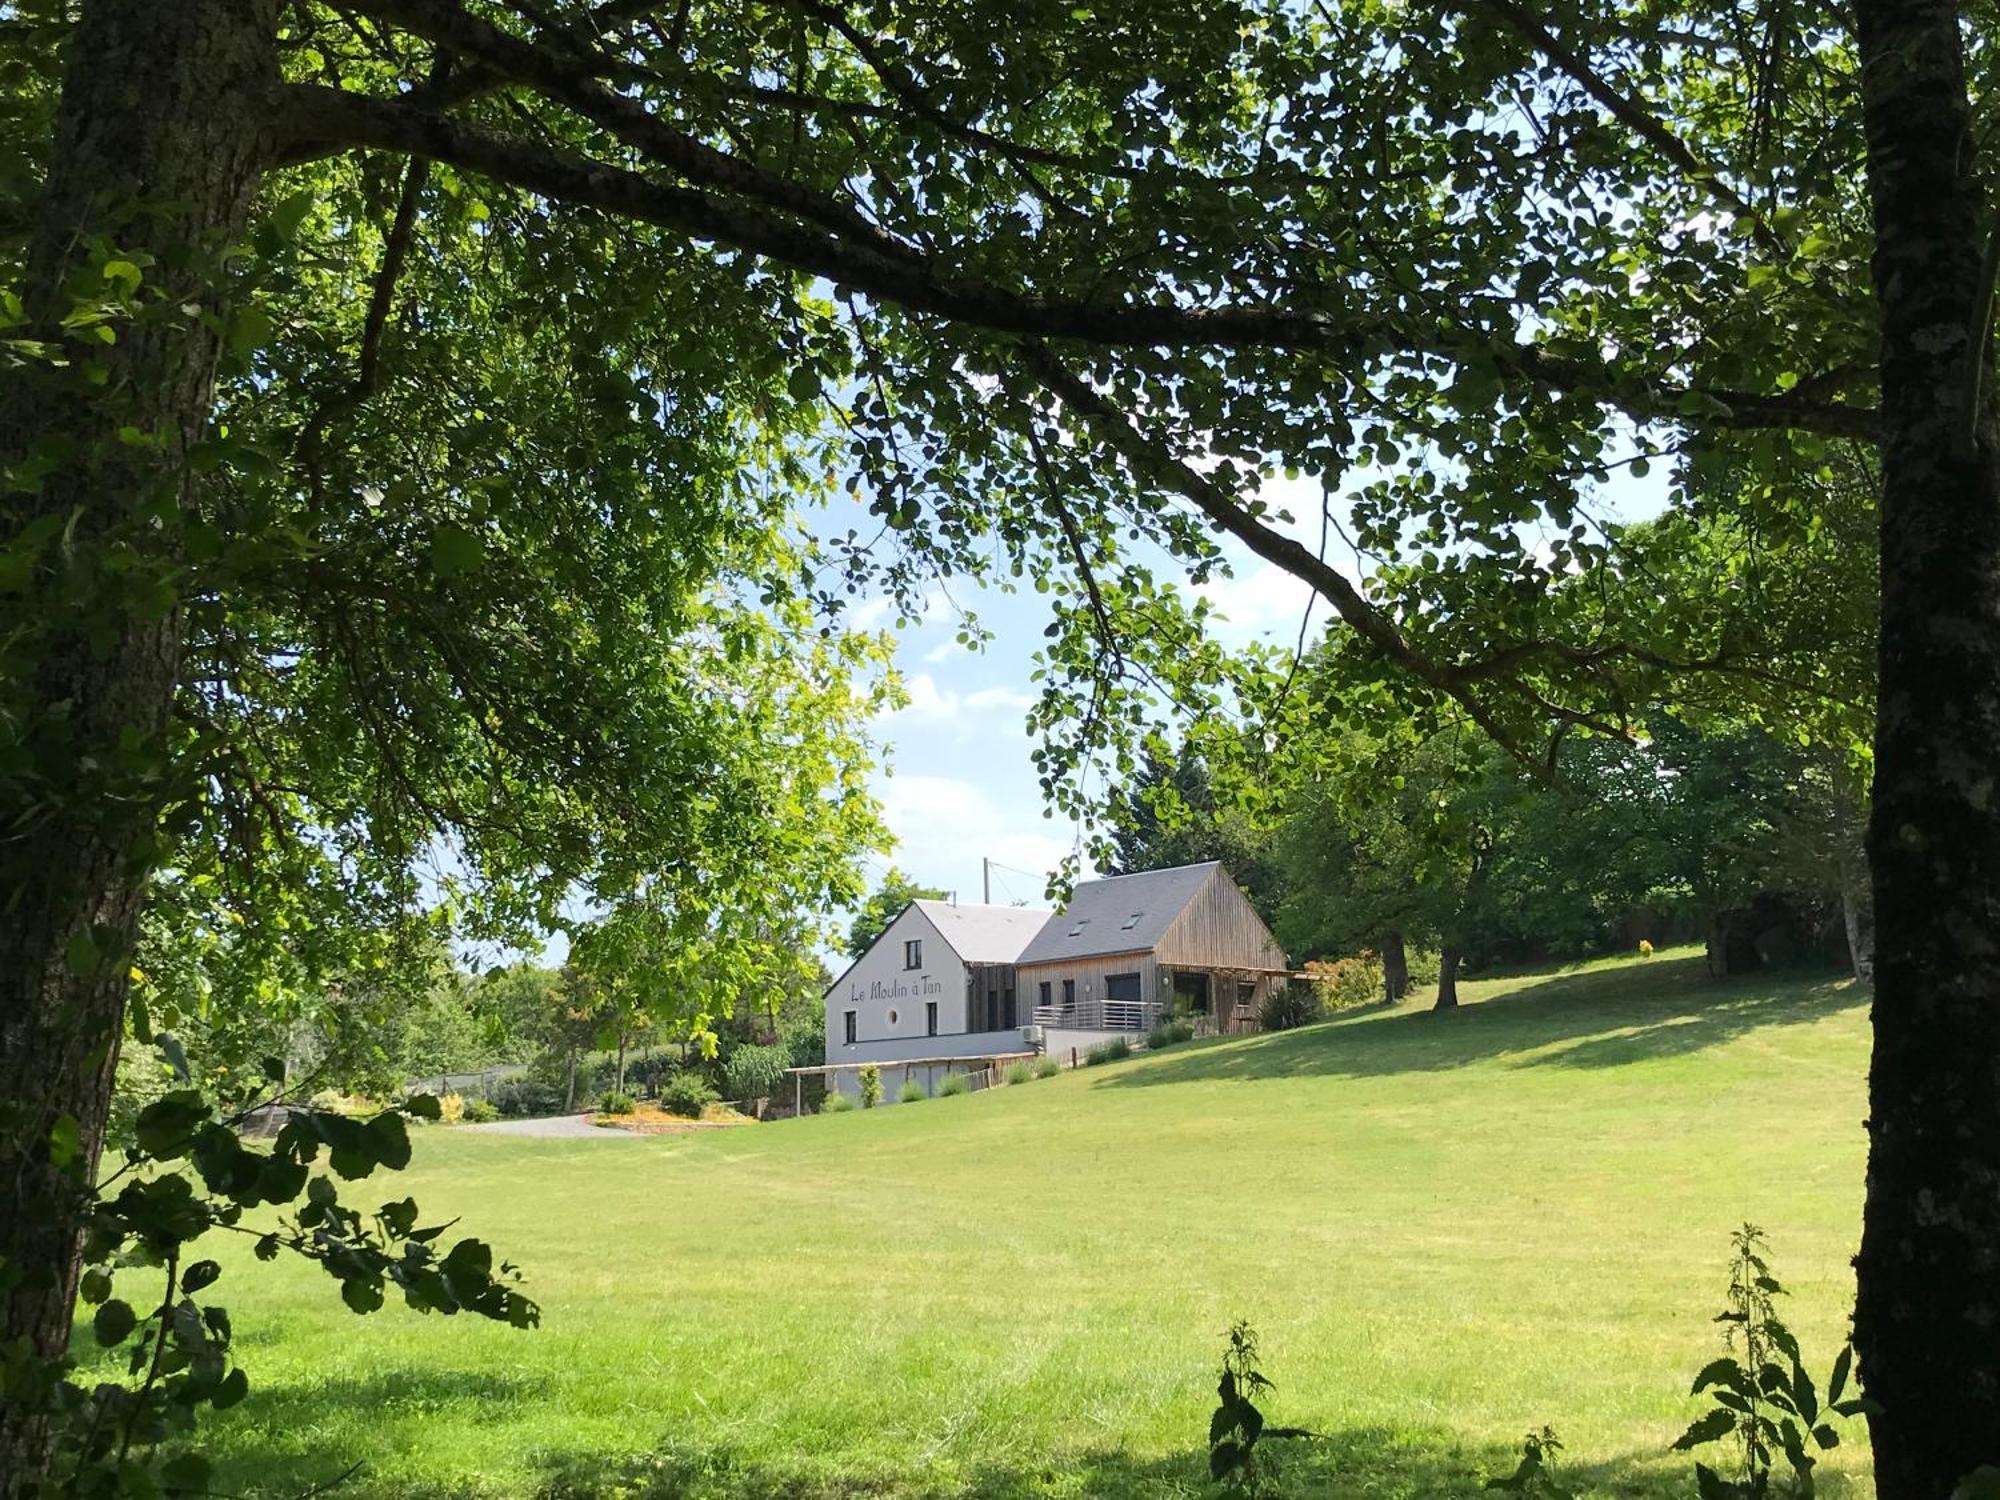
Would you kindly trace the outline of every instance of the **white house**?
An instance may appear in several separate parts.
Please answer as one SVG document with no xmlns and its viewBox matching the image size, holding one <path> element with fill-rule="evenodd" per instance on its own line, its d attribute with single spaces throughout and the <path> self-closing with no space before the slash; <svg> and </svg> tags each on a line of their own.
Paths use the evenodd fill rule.
<svg viewBox="0 0 2000 1500">
<path fill-rule="evenodd" d="M 1286 957 L 1226 870 L 1213 862 L 1080 882 L 1064 912 L 919 900 L 906 907 L 826 992 L 826 1064 L 917 1064 L 884 1074 L 885 1097 L 892 1098 L 901 1077 L 926 1078 L 925 1059 L 997 1057 L 1041 1048 L 1059 1056 L 1147 1028 L 1170 1010 L 1189 1012 L 1226 1031 L 1253 1024 L 1257 1002 L 1288 977 Z M 854 1093 L 853 1072 L 835 1072 L 836 1086 Z"/>
</svg>

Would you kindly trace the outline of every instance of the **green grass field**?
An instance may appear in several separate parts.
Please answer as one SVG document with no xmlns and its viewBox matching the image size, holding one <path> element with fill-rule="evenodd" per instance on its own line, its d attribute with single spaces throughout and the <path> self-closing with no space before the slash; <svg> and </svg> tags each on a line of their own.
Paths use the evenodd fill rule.
<svg viewBox="0 0 2000 1500">
<path fill-rule="evenodd" d="M 1563 1435 L 1574 1473 L 1609 1494 L 1692 1494 L 1687 1459 L 1665 1450 L 1699 1408 L 1684 1392 L 1713 1349 L 1730 1230 L 1748 1217 L 1768 1228 L 1810 1362 L 1823 1373 L 1845 1328 L 1862 1191 L 1865 994 L 1825 979 L 1711 985 L 1686 952 L 1469 986 L 1462 1012 L 1375 1011 L 1297 1032 L 1209 1043 L 966 1098 L 685 1137 L 542 1142 L 433 1129 L 391 1196 L 413 1191 L 429 1217 L 453 1216 L 525 1268 L 545 1325 L 530 1333 L 389 1309 L 360 1320 L 312 1268 L 232 1256 L 223 1286 L 256 1394 L 213 1428 L 228 1467 L 216 1487 L 286 1495 L 361 1461 L 343 1495 L 1101 1496 L 1201 1494 L 1215 1366 L 1232 1319 L 1254 1323 L 1276 1391 L 1268 1415 L 1327 1435 L 1283 1458 L 1286 1490 L 1361 1496 L 1473 1495 L 1544 1422 Z M 1857 1494 L 1866 1436 L 1857 1425 L 1823 1471 L 1823 1494 Z"/>
</svg>

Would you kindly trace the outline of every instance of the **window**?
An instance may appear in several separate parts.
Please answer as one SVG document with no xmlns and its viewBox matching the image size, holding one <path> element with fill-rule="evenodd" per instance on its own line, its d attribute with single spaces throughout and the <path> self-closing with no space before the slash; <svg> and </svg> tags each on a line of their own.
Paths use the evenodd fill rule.
<svg viewBox="0 0 2000 1500">
<path fill-rule="evenodd" d="M 926 1002 L 926 1035 L 934 1037 L 938 1034 L 938 1006 L 936 1002 Z"/>
<path fill-rule="evenodd" d="M 1003 1003 L 1002 1026 L 1006 1029 L 1014 1029 L 1018 1024 L 1018 1020 L 1015 989 L 1008 987 L 1003 992 Z"/>
<path fill-rule="evenodd" d="M 923 943 L 921 939 L 911 939 L 904 942 L 905 954 L 904 968 L 909 971 L 923 968 Z"/>
<path fill-rule="evenodd" d="M 899 1020 L 899 1014 L 897 1010 L 892 1009 L 887 1012 L 887 1020 L 890 1027 L 896 1026 Z"/>
<path fill-rule="evenodd" d="M 846 1010 L 844 1014 L 845 1040 L 847 1044 L 854 1044 L 857 1039 L 857 1012 L 853 1010 Z"/>
<path fill-rule="evenodd" d="M 1107 975 L 1105 995 L 1107 1002 L 1138 1002 L 1141 998 L 1141 977 L 1138 973 Z"/>
<path fill-rule="evenodd" d="M 1000 1024 L 998 991 L 989 988 L 986 999 L 986 1031 L 993 1031 L 999 1029 Z"/>
<path fill-rule="evenodd" d="M 1075 1009 L 1076 995 L 1076 980 L 1066 978 L 1063 982 L 1063 1009 L 1067 1011 Z"/>
<path fill-rule="evenodd" d="M 1143 912 L 1132 912 L 1121 925 L 1121 930 L 1131 930 L 1136 926 L 1143 916 Z"/>
<path fill-rule="evenodd" d="M 1038 1005 L 1043 1008 L 1049 1008 L 1052 1004 L 1052 983 L 1045 981 L 1039 984 L 1039 994 Z"/>
<path fill-rule="evenodd" d="M 1089 923 L 1089 918 L 1079 918 L 1069 931 L 1068 936 L 1074 938 L 1082 935 Z"/>
</svg>

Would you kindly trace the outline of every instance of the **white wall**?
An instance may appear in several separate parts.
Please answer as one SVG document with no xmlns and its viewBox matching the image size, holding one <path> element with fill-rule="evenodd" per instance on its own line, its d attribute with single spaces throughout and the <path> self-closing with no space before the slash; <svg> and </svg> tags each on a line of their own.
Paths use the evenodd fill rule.
<svg viewBox="0 0 2000 1500">
<path fill-rule="evenodd" d="M 897 917 L 871 947 L 826 993 L 826 1062 L 865 1061 L 874 1056 L 906 1054 L 893 1051 L 846 1055 L 844 1014 L 851 1009 L 856 1013 L 858 1043 L 869 1044 L 927 1038 L 926 1003 L 937 1004 L 939 1037 L 965 1032 L 967 967 L 919 908 L 911 906 Z M 922 940 L 923 965 L 915 971 L 904 967 L 905 941 Z"/>
</svg>

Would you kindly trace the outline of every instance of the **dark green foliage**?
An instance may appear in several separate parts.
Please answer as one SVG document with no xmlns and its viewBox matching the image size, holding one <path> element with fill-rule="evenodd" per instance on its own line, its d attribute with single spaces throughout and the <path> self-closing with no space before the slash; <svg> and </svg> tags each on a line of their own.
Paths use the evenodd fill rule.
<svg viewBox="0 0 2000 1500">
<path fill-rule="evenodd" d="M 1725 1306 L 1715 1321 L 1724 1327 L 1725 1354 L 1705 1365 L 1692 1382 L 1691 1395 L 1707 1395 L 1714 1405 L 1672 1445 L 1679 1451 L 1730 1441 L 1737 1449 L 1734 1478 L 1698 1461 L 1695 1472 L 1701 1500 L 1762 1500 L 1770 1494 L 1777 1463 L 1782 1460 L 1790 1473 L 1789 1493 L 1810 1498 L 1817 1452 L 1836 1448 L 1841 1437 L 1831 1418 L 1871 1414 L 1876 1408 L 1865 1396 L 1848 1395 L 1853 1349 L 1844 1346 L 1833 1362 L 1823 1396 L 1806 1370 L 1798 1342 L 1777 1312 L 1775 1300 L 1786 1291 L 1770 1271 L 1764 1232 L 1748 1223 L 1732 1235 L 1731 1276 Z"/>
<path fill-rule="evenodd" d="M 489 1123 L 501 1119 L 501 1113 L 495 1104 L 487 1099 L 475 1096 L 464 1100 L 463 1118 L 466 1123 Z"/>
<path fill-rule="evenodd" d="M 1544 1427 L 1525 1436 L 1520 1460 L 1514 1471 L 1508 1475 L 1488 1479 L 1484 1488 L 1532 1500 L 1577 1500 L 1578 1490 L 1561 1480 L 1556 1469 L 1556 1458 L 1563 1446 L 1553 1429 Z"/>
<path fill-rule="evenodd" d="M 1128 1040 L 1122 1036 L 1113 1038 L 1090 1047 L 1083 1056 L 1085 1065 L 1094 1066 L 1126 1059 L 1132 1055 L 1132 1047 Z"/>
<path fill-rule="evenodd" d="M 1261 1026 L 1265 1031 L 1279 1031 L 1299 1027 L 1321 1019 L 1324 1013 L 1324 1004 L 1317 987 L 1307 982 L 1288 982 L 1271 987 L 1260 1003 L 1258 1013 Z"/>
<path fill-rule="evenodd" d="M 1241 1320 L 1231 1327 L 1217 1387 L 1218 1405 L 1210 1420 L 1208 1436 L 1210 1476 L 1232 1494 L 1253 1495 L 1260 1492 L 1263 1477 L 1261 1443 L 1271 1439 L 1309 1438 L 1314 1435 L 1305 1429 L 1269 1426 L 1257 1401 L 1276 1388 L 1261 1372 L 1255 1332 Z"/>
<path fill-rule="evenodd" d="M 560 1112 L 564 1101 L 562 1082 L 531 1074 L 503 1079 L 493 1087 L 491 1098 L 492 1106 L 504 1117 L 512 1118 L 549 1116 Z"/>
<path fill-rule="evenodd" d="M 1033 1080 L 1034 1074 L 1029 1064 L 1023 1060 L 1009 1064 L 1004 1073 L 1004 1082 L 1009 1086 L 1024 1084 Z"/>
<path fill-rule="evenodd" d="M 733 1050 L 723 1068 L 722 1095 L 730 1100 L 739 1102 L 776 1095 L 786 1083 L 786 1070 L 791 1064 L 787 1048 L 775 1045 L 744 1045 Z"/>
<path fill-rule="evenodd" d="M 964 1073 L 953 1072 L 948 1074 L 940 1081 L 936 1090 L 937 1098 L 966 1096 L 971 1091 L 969 1081 Z"/>
<path fill-rule="evenodd" d="M 597 1107 L 600 1113 L 611 1115 L 627 1116 L 635 1113 L 637 1109 L 637 1101 L 632 1095 L 614 1090 L 605 1092 Z"/>
<path fill-rule="evenodd" d="M 699 1118 L 707 1107 L 717 1101 L 719 1097 L 713 1087 L 701 1073 L 691 1070 L 684 1070 L 670 1075 L 662 1085 L 660 1091 L 660 1105 L 666 1112 L 690 1118 Z"/>
<path fill-rule="evenodd" d="M 1044 1054 L 1035 1065 L 1035 1073 L 1038 1078 L 1044 1079 L 1056 1077 L 1061 1072 L 1061 1064 L 1055 1057 Z"/>
<path fill-rule="evenodd" d="M 1181 1017 L 1167 1017 L 1157 1022 L 1148 1034 L 1148 1050 L 1156 1050 L 1191 1040 L 1196 1032 L 1192 1021 Z"/>
<path fill-rule="evenodd" d="M 245 1145 L 237 1129 L 262 1097 L 224 1113 L 193 1087 L 170 1090 L 139 1109 L 133 1122 L 131 1151 L 121 1168 L 93 1190 L 80 1287 L 97 1344 L 131 1348 L 124 1381 L 76 1382 L 60 1377 L 47 1392 L 58 1437 L 57 1494 L 88 1496 L 200 1489 L 200 1455 L 161 1451 L 187 1441 L 199 1408 L 227 1409 L 249 1390 L 248 1374 L 235 1362 L 230 1314 L 205 1296 L 224 1278 L 218 1260 L 190 1255 L 191 1247 L 211 1231 L 238 1229 L 249 1211 L 277 1209 L 276 1221 L 256 1238 L 255 1254 L 266 1261 L 288 1252 L 315 1261 L 337 1283 L 339 1297 L 358 1314 L 378 1310 L 391 1290 L 417 1312 L 470 1313 L 526 1328 L 539 1323 L 538 1308 L 516 1289 L 519 1274 L 476 1238 L 438 1248 L 446 1225 L 421 1226 L 416 1202 L 406 1198 L 366 1210 L 342 1202 L 342 1185 L 406 1167 L 411 1155 L 409 1120 L 436 1121 L 441 1114 L 436 1097 L 416 1094 L 396 1108 L 358 1117 L 294 1107 L 266 1149 Z M 13 1351 L 0 1360 L 9 1382 L 31 1378 L 31 1368 Z M 179 1047 L 160 1048 L 178 1067 Z"/>
<path fill-rule="evenodd" d="M 820 1113 L 835 1114 L 851 1112 L 857 1107 L 851 1097 L 837 1090 L 829 1089 L 821 1105 Z M 941 1087 L 939 1091 L 940 1097 L 950 1091 Z"/>
<path fill-rule="evenodd" d="M 925 1101 L 930 1097 L 926 1092 L 923 1085 L 914 1079 L 905 1082 L 898 1091 L 897 1098 L 899 1103 L 906 1104 Z"/>
</svg>

